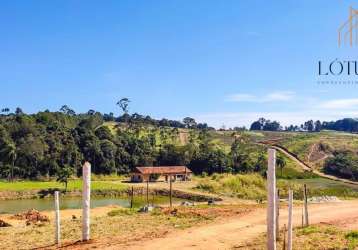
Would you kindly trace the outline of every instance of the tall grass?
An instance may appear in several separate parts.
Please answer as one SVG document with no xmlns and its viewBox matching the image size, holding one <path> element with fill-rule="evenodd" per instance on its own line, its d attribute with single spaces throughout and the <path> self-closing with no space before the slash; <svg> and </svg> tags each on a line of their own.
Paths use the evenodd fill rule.
<svg viewBox="0 0 358 250">
<path fill-rule="evenodd" d="M 223 175 L 215 174 L 210 177 L 206 177 L 201 179 L 196 187 L 198 189 L 204 190 L 209 192 L 214 193 L 246 199 L 263 199 L 266 194 L 265 187 L 266 183 L 264 179 L 260 175 L 256 174 L 238 175 Z"/>
<path fill-rule="evenodd" d="M 200 190 L 225 196 L 241 198 L 242 199 L 251 199 L 262 200 L 266 199 L 267 192 L 266 189 L 266 179 L 258 174 L 239 174 L 235 175 L 219 174 L 215 174 L 211 176 L 199 178 L 197 186 L 195 188 Z M 293 190 L 295 199 L 303 199 L 303 184 L 307 182 L 308 188 L 309 196 L 321 196 L 325 195 L 336 196 L 343 198 L 358 197 L 357 189 L 337 182 L 334 187 L 329 180 L 319 178 L 317 179 L 302 179 L 298 182 L 297 180 L 291 180 L 277 179 L 277 186 L 280 191 L 281 197 L 287 197 L 289 189 Z M 312 185 L 312 181 L 315 181 L 316 185 Z M 318 182 L 321 185 L 317 185 Z"/>
</svg>

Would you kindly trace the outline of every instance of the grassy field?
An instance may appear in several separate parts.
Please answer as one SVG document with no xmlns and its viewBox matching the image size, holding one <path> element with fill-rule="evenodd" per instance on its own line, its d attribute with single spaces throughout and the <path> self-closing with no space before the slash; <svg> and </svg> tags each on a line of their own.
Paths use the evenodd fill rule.
<svg viewBox="0 0 358 250">
<path fill-rule="evenodd" d="M 0 181 L 0 191 L 17 191 L 38 190 L 42 190 L 58 188 L 59 189 L 64 189 L 64 185 L 58 182 L 54 181 L 22 181 L 8 182 Z M 92 190 L 99 190 L 118 189 L 116 190 L 125 189 L 127 186 L 121 183 L 118 181 L 92 181 Z M 82 190 L 82 180 L 70 180 L 68 184 L 68 191 L 78 190 Z"/>
<path fill-rule="evenodd" d="M 358 245 L 358 231 L 353 231 L 345 230 L 329 225 L 316 225 L 303 228 L 295 228 L 293 235 L 293 249 L 315 250 L 319 249 L 323 249 L 350 250 L 357 249 Z M 238 247 L 238 249 L 262 250 L 266 249 L 266 237 L 262 236 L 256 240 L 243 246 Z M 277 245 L 277 249 L 283 249 L 283 237 L 284 239 L 283 230 L 280 233 L 280 240 Z"/>
</svg>

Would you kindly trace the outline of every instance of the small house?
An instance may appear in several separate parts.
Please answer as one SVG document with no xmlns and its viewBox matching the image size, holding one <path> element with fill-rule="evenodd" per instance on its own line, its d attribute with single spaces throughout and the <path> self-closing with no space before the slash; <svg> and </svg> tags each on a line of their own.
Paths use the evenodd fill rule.
<svg viewBox="0 0 358 250">
<path fill-rule="evenodd" d="M 149 182 L 158 181 L 164 181 L 168 182 L 170 177 L 172 178 L 172 181 L 187 181 L 191 179 L 191 177 L 192 171 L 188 168 L 185 166 L 148 166 L 144 167 L 136 167 L 132 174 L 131 175 L 131 182 L 142 182 L 151 181 Z"/>
</svg>

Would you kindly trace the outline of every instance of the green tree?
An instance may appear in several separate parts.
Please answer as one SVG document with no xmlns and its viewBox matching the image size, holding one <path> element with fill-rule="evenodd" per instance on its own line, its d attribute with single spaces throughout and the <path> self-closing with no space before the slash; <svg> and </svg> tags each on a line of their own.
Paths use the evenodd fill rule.
<svg viewBox="0 0 358 250">
<path fill-rule="evenodd" d="M 12 142 L 8 142 L 4 145 L 3 145 L 0 151 L 0 155 L 6 159 L 8 164 L 11 166 L 10 173 L 10 178 L 12 182 L 14 178 L 14 173 L 15 163 L 17 156 L 16 145 Z"/>
<path fill-rule="evenodd" d="M 129 117 L 128 113 L 129 111 L 129 106 L 130 100 L 127 98 L 123 98 L 119 100 L 116 104 L 119 106 L 123 113 L 123 115 L 125 119 L 125 123 L 128 123 Z"/>
<path fill-rule="evenodd" d="M 197 123 L 196 122 L 194 118 L 189 117 L 185 117 L 183 120 L 184 125 L 185 123 L 186 128 L 196 128 Z"/>
<path fill-rule="evenodd" d="M 281 178 L 283 175 L 283 170 L 286 165 L 286 161 L 284 157 L 283 156 L 279 154 L 277 157 L 276 161 L 276 165 L 280 168 Z"/>
<path fill-rule="evenodd" d="M 68 166 L 67 164 L 62 167 L 58 169 L 57 174 L 57 181 L 64 184 L 65 186 L 65 192 L 67 191 L 68 183 L 69 178 L 70 178 L 73 173 L 73 169 L 69 164 Z"/>
</svg>

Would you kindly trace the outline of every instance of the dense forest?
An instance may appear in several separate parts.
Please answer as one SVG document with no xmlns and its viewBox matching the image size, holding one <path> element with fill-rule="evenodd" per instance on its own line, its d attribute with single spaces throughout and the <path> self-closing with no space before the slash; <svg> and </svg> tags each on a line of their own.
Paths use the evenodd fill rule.
<svg viewBox="0 0 358 250">
<path fill-rule="evenodd" d="M 64 178 L 81 174 L 81 165 L 84 160 L 90 161 L 92 165 L 92 171 L 96 174 L 127 174 L 136 166 L 155 165 L 187 165 L 197 174 L 220 172 L 265 172 L 265 156 L 263 147 L 250 144 L 244 137 L 233 134 L 231 147 L 225 149 L 211 142 L 212 129 L 205 124 L 197 124 L 193 118 L 187 117 L 181 122 L 164 119 L 158 120 L 136 114 L 128 115 L 127 106 L 123 106 L 124 115 L 115 118 L 112 114 L 103 114 L 91 110 L 84 114 L 77 114 L 69 106 L 64 106 L 57 112 L 46 111 L 35 114 L 25 114 L 19 107 L 14 113 L 10 113 L 8 109 L 3 109 L 3 113 L 0 117 L 0 178 L 13 179 L 17 178 L 40 179 L 53 177 Z M 187 143 L 179 143 L 181 130 L 188 134 Z"/>
</svg>

